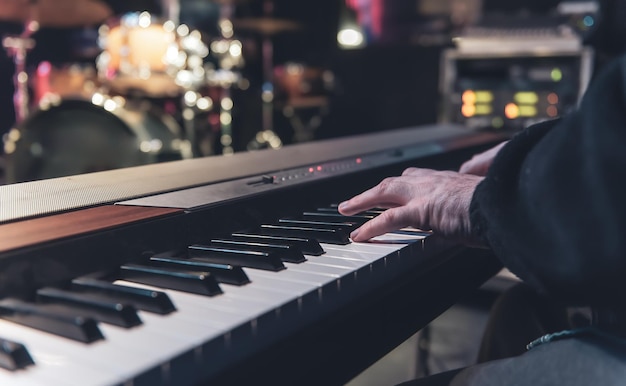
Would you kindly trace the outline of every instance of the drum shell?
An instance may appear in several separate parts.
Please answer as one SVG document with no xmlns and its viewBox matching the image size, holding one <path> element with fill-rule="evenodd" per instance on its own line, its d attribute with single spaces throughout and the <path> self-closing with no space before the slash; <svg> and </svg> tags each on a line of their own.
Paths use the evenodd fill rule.
<svg viewBox="0 0 626 386">
<path fill-rule="evenodd" d="M 181 49 L 172 22 L 170 28 L 166 28 L 165 23 L 155 20 L 147 13 L 138 14 L 132 13 L 110 21 L 99 29 L 99 40 L 102 52 L 97 59 L 97 64 L 100 81 L 112 91 L 126 95 L 133 94 L 141 94 L 152 97 L 177 95 L 181 93 L 181 88 L 176 82 L 176 75 L 183 66 L 178 62 Z M 147 24 L 139 25 L 139 19 L 147 17 Z"/>
<path fill-rule="evenodd" d="M 7 150 L 7 183 L 13 183 L 73 175 L 182 159 L 187 158 L 185 142 L 181 137 L 182 131 L 173 118 L 165 115 L 153 107 L 143 104 L 115 109 L 112 113 L 86 100 L 63 100 L 57 105 L 35 111 L 16 129 L 18 134 L 13 136 L 14 140 L 11 144 L 4 143 Z"/>
</svg>

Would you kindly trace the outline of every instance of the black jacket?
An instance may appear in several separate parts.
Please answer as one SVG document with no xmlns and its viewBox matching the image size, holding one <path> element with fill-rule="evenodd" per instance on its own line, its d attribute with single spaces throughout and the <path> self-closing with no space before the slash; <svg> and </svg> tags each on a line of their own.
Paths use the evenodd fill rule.
<svg viewBox="0 0 626 386">
<path fill-rule="evenodd" d="M 496 157 L 487 176 L 474 193 L 471 208 L 472 227 L 491 247 L 506 266 L 530 285 L 559 299 L 582 305 L 601 306 L 626 305 L 626 55 L 606 66 L 589 87 L 577 111 L 561 119 L 535 125 L 513 137 Z"/>
</svg>

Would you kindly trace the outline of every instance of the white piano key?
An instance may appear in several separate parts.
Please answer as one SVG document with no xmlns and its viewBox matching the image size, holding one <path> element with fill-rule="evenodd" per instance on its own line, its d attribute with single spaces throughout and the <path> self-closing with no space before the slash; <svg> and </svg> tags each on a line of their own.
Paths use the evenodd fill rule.
<svg viewBox="0 0 626 386">
<path fill-rule="evenodd" d="M 116 361 L 133 360 L 126 351 L 121 351 L 119 347 L 115 348 L 105 344 L 101 341 L 88 344 L 77 342 L 13 323 L 8 321 L 0 320 L 0 329 L 3 333 L 26 346 L 36 365 L 27 368 L 23 371 L 18 372 L 18 378 L 24 374 L 36 380 L 44 380 L 45 384 L 55 385 L 106 384 L 101 382 L 107 379 L 111 384 L 123 380 L 113 373 Z"/>
<path fill-rule="evenodd" d="M 380 235 L 373 238 L 366 243 L 371 244 L 381 243 L 390 244 L 401 244 L 414 241 L 422 240 L 426 238 L 426 236 L 418 235 L 413 235 L 397 233 L 385 233 L 387 234 Z"/>
<path fill-rule="evenodd" d="M 321 275 L 318 273 L 307 271 L 291 269 L 287 269 L 278 273 L 270 273 L 266 271 L 256 270 L 250 274 L 251 281 L 253 278 L 264 277 L 270 280 L 268 284 L 275 280 L 277 286 L 282 284 L 283 282 L 296 283 L 302 283 L 305 291 L 302 295 L 306 294 L 306 292 L 323 286 L 333 281 L 332 279 L 325 275 Z"/>
<path fill-rule="evenodd" d="M 242 299 L 230 296 L 226 293 L 216 296 L 208 298 L 202 298 L 199 296 L 192 297 L 185 293 L 176 292 L 172 291 L 173 300 L 182 306 L 189 307 L 201 307 L 204 311 L 209 312 L 213 315 L 217 315 L 221 313 L 228 315 L 228 319 L 234 321 L 244 321 L 250 318 L 255 317 L 261 314 L 270 305 L 253 301 L 249 299 Z"/>
<path fill-rule="evenodd" d="M 337 257 L 333 256 L 320 256 L 315 259 L 310 261 L 307 265 L 320 265 L 332 267 L 336 267 L 343 268 L 353 271 L 363 267 L 370 263 L 366 261 L 346 258 Z"/>
<path fill-rule="evenodd" d="M 252 283 L 248 284 L 251 288 L 263 288 L 269 291 L 292 294 L 295 297 L 305 296 L 312 288 L 316 288 L 320 286 L 319 277 L 310 275 L 284 271 L 281 271 L 280 274 L 259 270 L 249 269 L 246 272 Z"/>
<path fill-rule="evenodd" d="M 256 301 L 261 301 L 270 308 L 277 306 L 293 299 L 297 295 L 293 294 L 288 294 L 285 292 L 262 286 L 257 283 L 254 285 L 239 286 L 224 284 L 222 286 L 225 294 L 234 298 L 243 299 L 248 299 L 252 298 Z"/>
<path fill-rule="evenodd" d="M 63 358 L 72 358 L 80 369 L 71 377 L 65 373 L 55 373 L 53 365 L 44 364 L 26 379 L 36 384 L 36 379 L 42 379 L 46 385 L 60 385 L 71 384 L 76 380 L 85 384 L 97 384 L 104 380 L 108 383 L 121 383 L 158 366 L 185 352 L 189 352 L 214 339 L 221 338 L 236 327 L 251 322 L 262 315 L 268 314 L 303 297 L 317 294 L 321 301 L 320 288 L 327 288 L 331 291 L 341 291 L 334 284 L 352 273 L 404 248 L 407 242 L 419 240 L 415 235 L 381 235 L 381 239 L 391 242 L 353 243 L 346 245 L 321 244 L 326 252 L 323 256 L 306 256 L 308 261 L 300 264 L 286 263 L 287 270 L 273 272 L 244 268 L 252 283 L 241 286 L 221 284 L 224 294 L 210 297 L 161 289 L 139 284 L 117 281 L 121 284 L 166 291 L 178 310 L 168 315 L 157 315 L 141 311 L 140 315 L 145 324 L 132 329 L 126 329 L 100 324 L 106 340 L 93 347 L 53 336 L 40 340 L 32 336 L 24 343 L 35 357 L 44 358 L 46 354 L 67 351 Z M 19 386 L 20 378 L 10 374 L 9 379 Z M 109 358 L 108 365 L 101 363 L 103 358 Z M 123 361 L 125 370 L 116 370 Z M 30 335 L 44 334 L 33 330 Z M 68 346 L 79 346 L 78 349 L 70 350 Z M 39 347 L 31 350 L 28 343 Z M 0 372 L 0 380 L 7 374 Z"/>
<path fill-rule="evenodd" d="M 376 255 L 378 259 L 379 258 L 386 255 L 396 252 L 403 248 L 406 245 L 389 244 L 367 243 L 353 243 L 355 242 L 342 246 L 327 244 L 322 245 L 327 254 L 335 251 L 348 252 L 367 253 Z"/>
<path fill-rule="evenodd" d="M 239 324 L 249 316 L 249 312 L 243 308 L 238 308 L 236 303 L 231 299 L 228 299 L 229 304 L 224 305 L 224 302 L 217 302 L 211 301 L 223 296 L 223 294 L 212 297 L 206 297 L 199 295 L 191 294 L 173 290 L 165 290 L 177 309 L 177 313 L 192 320 L 203 320 L 211 326 L 219 328 L 227 328 L 235 323 Z M 122 281 L 116 281 L 116 283 L 143 288 L 163 291 L 163 289 L 135 283 Z"/>
<path fill-rule="evenodd" d="M 316 273 L 320 274 L 325 275 L 332 278 L 339 278 L 351 272 L 349 268 L 334 266 L 311 264 L 307 264 L 306 267 L 298 265 L 291 263 L 285 263 L 286 268 L 295 272 Z"/>
<path fill-rule="evenodd" d="M 218 325 L 225 327 L 230 327 L 242 324 L 268 313 L 274 312 L 275 308 L 296 298 L 295 294 L 282 294 L 274 290 L 270 291 L 263 288 L 253 287 L 248 284 L 241 287 L 222 285 L 225 293 L 212 297 L 207 297 L 170 290 L 166 291 L 179 310 L 188 320 L 205 320 L 209 323 L 215 325 L 216 319 L 219 319 Z M 237 313 L 231 313 L 234 309 Z M 143 288 L 150 288 L 148 285 Z M 225 301 L 228 306 L 224 306 Z"/>
<path fill-rule="evenodd" d="M 30 368 L 12 372 L 8 370 L 0 369 L 0 385 L 19 386 L 55 386 L 57 385 L 62 386 L 60 383 L 53 379 L 41 378 L 42 373 L 37 370 L 33 365 Z"/>
</svg>

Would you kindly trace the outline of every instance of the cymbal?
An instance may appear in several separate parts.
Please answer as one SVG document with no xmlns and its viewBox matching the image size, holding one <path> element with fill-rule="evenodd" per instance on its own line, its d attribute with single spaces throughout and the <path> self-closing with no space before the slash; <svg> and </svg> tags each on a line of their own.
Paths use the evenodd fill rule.
<svg viewBox="0 0 626 386">
<path fill-rule="evenodd" d="M 0 0 L 0 20 L 22 23 L 32 20 L 37 21 L 41 27 L 55 27 L 59 28 L 80 27 L 100 24 L 113 15 L 112 9 L 105 2 L 94 0 L 39 0 L 34 4 L 30 4 L 29 0 Z"/>
<path fill-rule="evenodd" d="M 209 2 L 221 5 L 234 5 L 244 3 L 251 1 L 252 0 L 209 0 Z"/>
<path fill-rule="evenodd" d="M 246 30 L 259 33 L 265 35 L 273 35 L 284 32 L 297 30 L 303 27 L 301 24 L 290 20 L 280 19 L 268 17 L 258 17 L 254 18 L 233 19 L 233 24 L 236 29 Z"/>
</svg>

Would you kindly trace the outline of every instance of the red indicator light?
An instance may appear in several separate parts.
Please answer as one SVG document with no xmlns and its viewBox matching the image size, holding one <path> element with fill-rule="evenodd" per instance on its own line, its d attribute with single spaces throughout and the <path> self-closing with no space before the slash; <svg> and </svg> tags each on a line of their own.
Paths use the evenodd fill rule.
<svg viewBox="0 0 626 386">
<path fill-rule="evenodd" d="M 555 93 L 550 93 L 547 97 L 548 102 L 551 104 L 557 104 L 559 100 L 559 99 L 558 95 Z"/>
</svg>

